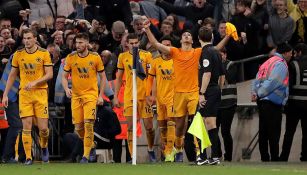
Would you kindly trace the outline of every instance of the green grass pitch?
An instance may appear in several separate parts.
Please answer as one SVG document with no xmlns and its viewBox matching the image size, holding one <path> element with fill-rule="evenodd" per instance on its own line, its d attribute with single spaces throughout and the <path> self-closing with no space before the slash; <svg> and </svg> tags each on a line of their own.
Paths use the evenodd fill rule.
<svg viewBox="0 0 307 175">
<path fill-rule="evenodd" d="M 21 164 L 13 165 L 8 165 L 0 164 L 0 175 L 287 175 L 307 175 L 307 163 L 271 163 L 267 164 L 263 163 L 223 163 L 217 166 L 200 166 L 190 165 L 186 163 L 178 164 L 167 163 L 145 164 L 139 164 L 135 166 L 126 164 L 108 164 L 98 163 L 82 165 L 81 164 L 57 163 L 52 163 L 46 164 L 36 163 L 31 166 L 25 166 Z"/>
</svg>

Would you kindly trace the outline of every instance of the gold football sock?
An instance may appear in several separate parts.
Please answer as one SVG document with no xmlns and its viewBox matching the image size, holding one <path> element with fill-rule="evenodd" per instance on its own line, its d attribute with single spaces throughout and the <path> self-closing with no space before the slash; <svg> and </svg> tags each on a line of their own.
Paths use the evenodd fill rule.
<svg viewBox="0 0 307 175">
<path fill-rule="evenodd" d="M 133 150 L 133 131 L 132 130 L 128 130 L 128 134 L 127 138 L 129 151 L 132 158 L 133 152 L 132 153 Z"/>
<path fill-rule="evenodd" d="M 200 149 L 197 137 L 194 136 L 194 140 L 195 150 L 197 156 L 200 155 Z"/>
<path fill-rule="evenodd" d="M 165 149 L 165 153 L 168 154 L 170 154 L 174 146 L 175 138 L 175 122 L 173 121 L 168 121 L 167 124 L 167 144 Z"/>
<path fill-rule="evenodd" d="M 31 130 L 27 130 L 23 129 L 22 132 L 22 140 L 24 149 L 26 156 L 26 160 L 30 159 L 32 160 L 31 150 L 32 148 L 32 141 Z"/>
<path fill-rule="evenodd" d="M 149 129 L 151 130 L 146 130 L 147 141 L 148 145 L 148 149 L 149 151 L 153 151 L 154 141 L 155 134 L 155 130 L 153 129 Z"/>
<path fill-rule="evenodd" d="M 184 136 L 181 136 L 177 137 L 176 135 L 175 142 L 175 147 L 177 151 L 178 152 L 182 152 L 183 150 Z"/>
<path fill-rule="evenodd" d="M 93 145 L 94 135 L 94 124 L 90 122 L 85 122 L 84 125 L 84 129 L 85 127 L 84 132 L 85 130 L 84 135 L 84 152 L 83 156 L 87 158 L 88 160 L 89 158 L 90 152 Z"/>
<path fill-rule="evenodd" d="M 41 148 L 47 148 L 48 144 L 49 133 L 49 129 L 45 130 L 40 130 L 39 132 L 40 140 L 40 144 Z"/>
<path fill-rule="evenodd" d="M 167 128 L 165 127 L 159 127 L 160 131 L 160 143 L 162 152 L 165 154 L 167 141 Z"/>
<path fill-rule="evenodd" d="M 20 133 L 18 133 L 15 144 L 15 158 L 17 158 L 18 160 L 19 154 L 18 155 L 19 150 L 19 145 Z"/>
</svg>

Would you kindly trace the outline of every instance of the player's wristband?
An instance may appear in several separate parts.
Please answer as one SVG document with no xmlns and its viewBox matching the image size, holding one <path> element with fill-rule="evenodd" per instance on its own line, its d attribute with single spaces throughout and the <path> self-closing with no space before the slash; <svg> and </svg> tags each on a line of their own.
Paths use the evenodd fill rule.
<svg viewBox="0 0 307 175">
<path fill-rule="evenodd" d="M 206 93 L 199 92 L 199 95 L 204 95 Z"/>
</svg>

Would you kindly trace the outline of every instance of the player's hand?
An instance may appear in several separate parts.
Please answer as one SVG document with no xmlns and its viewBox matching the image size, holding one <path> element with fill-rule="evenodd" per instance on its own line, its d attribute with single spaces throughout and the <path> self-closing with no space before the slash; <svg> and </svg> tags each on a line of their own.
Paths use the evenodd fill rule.
<svg viewBox="0 0 307 175">
<path fill-rule="evenodd" d="M 97 105 L 103 105 L 104 101 L 102 97 L 98 97 L 97 101 Z"/>
<path fill-rule="evenodd" d="M 30 82 L 23 88 L 28 91 L 35 87 L 37 84 L 37 82 L 35 81 L 31 81 L 33 82 Z"/>
<path fill-rule="evenodd" d="M 8 96 L 7 95 L 3 95 L 2 99 L 2 103 L 6 109 L 8 106 Z"/>
<path fill-rule="evenodd" d="M 205 108 L 204 107 L 207 101 L 206 100 L 204 95 L 199 95 L 199 104 L 201 108 Z"/>
<path fill-rule="evenodd" d="M 144 29 L 149 29 L 151 23 L 150 22 L 148 18 L 146 17 L 144 17 L 144 22 L 143 23 Z"/>
<path fill-rule="evenodd" d="M 4 58 L 1 60 L 2 64 L 6 64 L 8 61 L 8 59 L 6 58 Z"/>
<path fill-rule="evenodd" d="M 69 98 L 73 97 L 72 96 L 72 90 L 68 88 L 68 89 L 65 90 L 66 96 Z"/>
<path fill-rule="evenodd" d="M 118 108 L 120 107 L 120 105 L 117 97 L 114 97 L 114 106 Z"/>
<path fill-rule="evenodd" d="M 251 99 L 252 102 L 256 102 L 257 100 L 257 95 L 256 94 L 252 94 Z"/>
</svg>

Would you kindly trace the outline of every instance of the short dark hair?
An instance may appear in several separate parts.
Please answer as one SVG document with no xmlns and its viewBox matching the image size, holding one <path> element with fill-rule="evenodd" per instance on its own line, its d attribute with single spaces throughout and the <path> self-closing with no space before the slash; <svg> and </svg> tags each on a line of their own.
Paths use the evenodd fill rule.
<svg viewBox="0 0 307 175">
<path fill-rule="evenodd" d="M 87 41 L 89 41 L 89 35 L 86 33 L 78 33 L 77 35 L 76 33 L 75 40 L 78 39 L 83 39 Z"/>
<path fill-rule="evenodd" d="M 32 33 L 34 37 L 37 37 L 38 36 L 37 32 L 28 28 L 29 29 L 24 29 L 22 32 L 22 37 L 25 35 L 23 34 Z"/>
<path fill-rule="evenodd" d="M 282 54 L 283 54 L 287 52 L 291 51 L 294 49 L 287 43 L 280 43 L 282 44 L 278 44 L 277 47 L 276 52 Z"/>
<path fill-rule="evenodd" d="M 304 43 L 298 43 L 294 48 L 295 51 L 297 52 L 301 52 L 302 55 L 307 55 L 307 45 Z"/>
<path fill-rule="evenodd" d="M 209 17 L 208 17 L 204 19 L 202 25 L 204 26 L 208 24 L 212 26 L 213 28 L 215 26 L 215 22 L 213 18 Z"/>
<path fill-rule="evenodd" d="M 200 40 L 204 42 L 211 42 L 212 38 L 212 30 L 204 26 L 200 28 L 198 34 Z"/>
<path fill-rule="evenodd" d="M 128 43 L 129 39 L 139 39 L 137 34 L 135 33 L 129 33 L 127 37 L 127 41 Z"/>
<path fill-rule="evenodd" d="M 161 42 L 165 40 L 169 40 L 172 44 L 173 46 L 173 38 L 169 35 L 163 35 L 165 36 L 161 37 L 159 41 Z"/>
</svg>

